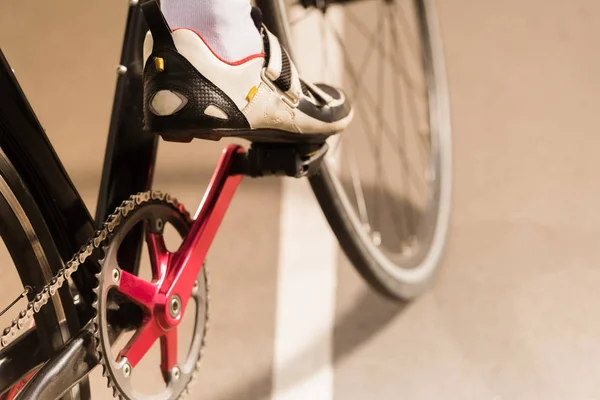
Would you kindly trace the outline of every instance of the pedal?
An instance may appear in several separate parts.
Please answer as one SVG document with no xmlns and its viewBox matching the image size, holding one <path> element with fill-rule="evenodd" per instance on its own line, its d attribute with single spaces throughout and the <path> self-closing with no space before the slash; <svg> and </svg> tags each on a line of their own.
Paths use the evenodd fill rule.
<svg viewBox="0 0 600 400">
<path fill-rule="evenodd" d="M 247 153 L 245 163 L 244 174 L 252 177 L 271 176 L 275 175 L 299 178 L 312 175 L 318 171 L 328 149 L 327 143 L 315 144 L 275 144 L 253 143 Z"/>
</svg>

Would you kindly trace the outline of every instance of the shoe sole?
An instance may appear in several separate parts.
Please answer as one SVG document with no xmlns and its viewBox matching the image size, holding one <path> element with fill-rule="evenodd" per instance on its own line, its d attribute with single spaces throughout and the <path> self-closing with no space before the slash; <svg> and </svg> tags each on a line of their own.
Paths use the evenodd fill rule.
<svg viewBox="0 0 600 400">
<path fill-rule="evenodd" d="M 158 132 L 154 132 L 154 134 L 161 136 L 163 140 L 171 142 L 188 143 L 195 139 L 218 141 L 224 138 L 239 138 L 247 140 L 251 142 L 270 143 L 307 144 L 316 144 L 323 143 L 331 136 L 336 133 L 328 134 L 302 134 L 270 129 L 235 130 L 219 129 L 205 131 L 194 129 L 192 130 L 183 130 Z"/>
</svg>

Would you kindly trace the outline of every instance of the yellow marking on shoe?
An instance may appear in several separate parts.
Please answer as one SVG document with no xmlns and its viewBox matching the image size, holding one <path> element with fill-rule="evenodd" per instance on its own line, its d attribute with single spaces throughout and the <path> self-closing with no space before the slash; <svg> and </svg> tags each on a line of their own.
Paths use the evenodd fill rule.
<svg viewBox="0 0 600 400">
<path fill-rule="evenodd" d="M 159 57 L 155 57 L 154 60 L 156 72 L 163 72 L 165 69 L 165 63 L 163 58 Z"/>
<path fill-rule="evenodd" d="M 252 99 L 256 94 L 258 90 L 259 89 L 255 86 L 253 86 L 250 90 L 248 94 L 247 95 L 247 100 L 249 101 L 253 100 Z"/>
</svg>

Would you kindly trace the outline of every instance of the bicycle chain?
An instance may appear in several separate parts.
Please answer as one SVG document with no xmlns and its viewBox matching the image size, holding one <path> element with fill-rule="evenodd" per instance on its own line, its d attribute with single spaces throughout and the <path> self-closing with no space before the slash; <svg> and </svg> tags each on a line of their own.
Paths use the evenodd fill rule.
<svg viewBox="0 0 600 400">
<path fill-rule="evenodd" d="M 20 330 L 30 322 L 34 314 L 38 313 L 48 302 L 49 298 L 54 295 L 80 266 L 85 263 L 95 250 L 102 250 L 110 236 L 126 217 L 131 212 L 139 206 L 152 200 L 166 201 L 189 217 L 189 213 L 185 209 L 174 197 L 160 191 L 149 191 L 138 193 L 123 201 L 107 219 L 91 238 L 72 257 L 58 272 L 37 294 L 33 300 L 29 302 L 26 308 L 19 313 L 17 318 L 12 321 L 11 325 L 5 328 L 0 338 L 0 349 L 5 348 Z M 208 328 L 208 312 L 206 318 L 205 329 Z M 188 386 L 195 380 L 196 370 Z M 204 339 L 200 351 L 201 356 L 205 343 Z M 180 399 L 188 394 L 187 387 Z M 208 282 L 206 282 L 207 293 L 209 291 Z M 198 366 L 197 362 L 196 371 Z"/>
</svg>

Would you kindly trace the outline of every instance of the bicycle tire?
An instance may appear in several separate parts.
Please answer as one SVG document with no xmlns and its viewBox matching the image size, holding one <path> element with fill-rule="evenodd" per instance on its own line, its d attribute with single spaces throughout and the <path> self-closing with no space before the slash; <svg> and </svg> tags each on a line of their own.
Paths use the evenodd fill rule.
<svg viewBox="0 0 600 400">
<path fill-rule="evenodd" d="M 30 302 L 37 292 L 54 275 L 56 267 L 62 265 L 58 252 L 49 250 L 51 236 L 35 202 L 17 171 L 0 148 L 0 234 L 8 252 L 13 261 L 24 288 L 28 286 L 34 289 L 27 295 Z M 73 328 L 71 325 L 76 312 L 74 304 L 67 287 L 63 287 L 59 292 L 50 298 L 48 304 L 34 315 L 35 327 L 39 346 L 44 355 L 43 359 L 48 359 L 58 349 L 68 341 Z M 79 383 L 78 388 L 65 395 L 62 399 L 77 400 L 90 400 L 89 382 L 85 379 Z M 15 385 L 26 376 L 15 376 Z M 10 348 L 10 345 L 0 351 L 0 359 L 3 359 L 3 352 Z"/>
<path fill-rule="evenodd" d="M 432 238 L 422 262 L 418 265 L 409 268 L 396 264 L 381 252 L 366 233 L 356 213 L 352 208 L 339 180 L 332 172 L 327 163 L 323 164 L 320 173 L 309 178 L 312 189 L 328 222 L 345 254 L 362 277 L 376 290 L 383 295 L 400 300 L 409 300 L 419 295 L 427 288 L 439 265 L 444 251 L 449 224 L 451 200 L 452 172 L 452 151 L 450 117 L 444 56 L 434 0 L 414 0 L 418 15 L 425 62 L 432 147 L 434 140 L 436 145 L 435 164 L 439 183 L 435 189 L 438 196 Z M 265 24 L 277 36 L 293 58 L 294 54 L 287 16 L 286 4 L 283 0 L 257 0 L 257 5 L 261 8 Z"/>
</svg>

